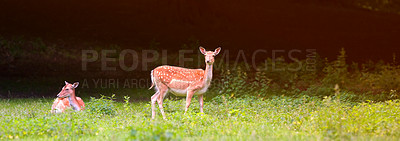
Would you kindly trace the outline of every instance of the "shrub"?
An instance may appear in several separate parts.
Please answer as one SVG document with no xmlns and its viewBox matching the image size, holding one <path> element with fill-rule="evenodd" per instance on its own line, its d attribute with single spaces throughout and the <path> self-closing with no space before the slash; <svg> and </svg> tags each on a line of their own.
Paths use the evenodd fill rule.
<svg viewBox="0 0 400 141">
<path fill-rule="evenodd" d="M 115 108 L 113 99 L 115 99 L 115 95 L 114 94 L 110 97 L 102 95 L 99 99 L 98 99 L 91 97 L 91 98 L 90 102 L 87 103 L 87 108 L 88 112 L 97 114 L 99 116 L 110 115 L 114 115 L 116 114 L 116 110 Z"/>
<path fill-rule="evenodd" d="M 266 62 L 257 66 L 258 70 L 246 70 L 243 64 L 232 66 L 239 66 L 235 68 L 222 68 L 216 72 L 216 76 L 219 80 L 213 84 L 210 90 L 215 94 L 222 95 L 228 99 L 232 97 L 242 97 L 245 95 L 267 98 L 276 95 L 304 95 L 315 96 L 321 98 L 334 95 L 334 86 L 338 85 L 344 92 L 349 93 L 347 99 L 359 102 L 363 100 L 373 100 L 382 101 L 399 98 L 400 84 L 400 80 L 398 77 L 400 74 L 400 66 L 395 64 L 395 56 L 392 63 L 386 64 L 381 61 L 375 63 L 371 61 L 360 65 L 357 63 L 348 64 L 346 59 L 347 55 L 345 50 L 341 49 L 336 60 L 330 62 L 326 59 L 322 59 L 317 56 L 316 69 L 313 71 L 307 70 L 306 65 L 293 71 L 287 68 L 298 68 L 298 63 L 281 61 L 274 65 L 279 65 L 279 68 L 286 68 L 282 70 L 265 69 L 270 68 L 273 63 L 271 59 L 267 59 Z M 222 102 L 220 97 L 216 97 L 217 102 Z M 300 60 L 301 64 L 306 64 L 305 60 Z M 225 67 L 230 65 L 221 65 Z"/>
<path fill-rule="evenodd" d="M 226 69 L 222 69 L 220 76 L 220 83 L 216 87 L 219 94 L 223 94 L 232 96 L 238 95 L 242 95 L 248 92 L 249 91 L 251 86 L 249 85 L 248 84 L 248 77 L 247 72 L 242 69 L 243 68 L 239 66 L 239 67 L 235 69 L 231 69 L 227 68 Z"/>
</svg>

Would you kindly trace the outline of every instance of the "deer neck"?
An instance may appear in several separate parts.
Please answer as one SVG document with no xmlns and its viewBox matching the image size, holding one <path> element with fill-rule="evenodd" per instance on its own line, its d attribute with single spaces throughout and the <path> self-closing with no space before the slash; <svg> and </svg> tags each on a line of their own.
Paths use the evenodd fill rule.
<svg viewBox="0 0 400 141">
<path fill-rule="evenodd" d="M 212 79 L 212 75 L 213 67 L 211 63 L 211 65 L 207 64 L 206 65 L 206 70 L 205 68 L 204 78 L 205 78 L 203 82 L 204 86 L 207 87 L 210 85 Z"/>
<path fill-rule="evenodd" d="M 81 109 L 76 98 L 75 94 L 75 90 L 74 89 L 72 93 L 68 98 L 69 102 L 73 109 L 79 111 Z"/>
</svg>

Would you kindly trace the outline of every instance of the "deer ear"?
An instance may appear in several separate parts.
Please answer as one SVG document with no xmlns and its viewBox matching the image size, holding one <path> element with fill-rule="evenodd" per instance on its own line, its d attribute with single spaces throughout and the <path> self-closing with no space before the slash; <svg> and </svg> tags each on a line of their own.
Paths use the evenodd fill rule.
<svg viewBox="0 0 400 141">
<path fill-rule="evenodd" d="M 202 54 L 206 55 L 206 50 L 202 47 L 200 45 L 199 49 Z"/>
<path fill-rule="evenodd" d="M 65 85 L 69 84 L 66 80 L 65 82 Z"/>
<path fill-rule="evenodd" d="M 74 88 L 78 87 L 79 83 L 80 82 L 76 82 L 72 84 L 73 89 Z"/>
<path fill-rule="evenodd" d="M 215 49 L 214 53 L 214 57 L 215 56 L 220 53 L 221 47 L 217 47 L 219 48 Z"/>
</svg>

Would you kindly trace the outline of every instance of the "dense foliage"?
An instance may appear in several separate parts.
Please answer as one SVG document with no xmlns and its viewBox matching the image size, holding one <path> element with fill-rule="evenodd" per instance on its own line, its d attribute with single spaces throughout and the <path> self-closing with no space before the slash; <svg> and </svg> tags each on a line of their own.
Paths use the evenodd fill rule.
<svg viewBox="0 0 400 141">
<path fill-rule="evenodd" d="M 362 102 L 366 100 L 370 100 L 381 101 L 397 99 L 400 88 L 400 67 L 396 61 L 396 56 L 393 56 L 393 62 L 389 63 L 379 62 L 375 63 L 371 61 L 360 65 L 357 63 L 348 64 L 346 60 L 346 53 L 343 48 L 339 53 L 337 60 L 329 61 L 325 58 L 321 58 L 317 56 L 317 62 L 315 65 L 316 70 L 308 70 L 304 64 L 306 60 L 302 60 L 302 68 L 294 71 L 267 69 L 262 69 L 264 64 L 258 66 L 260 71 L 245 71 L 242 66 L 231 68 L 227 67 L 222 69 L 212 89 L 218 95 L 223 94 L 227 96 L 234 95 L 238 97 L 250 95 L 265 98 L 278 95 L 289 95 L 299 97 L 304 95 L 315 96 L 321 98 L 334 95 L 334 89 L 336 85 L 343 91 L 347 93 L 347 100 L 355 102 Z M 298 62 L 279 62 L 283 68 L 290 68 L 299 64 Z M 273 64 L 272 61 L 266 64 Z"/>
</svg>

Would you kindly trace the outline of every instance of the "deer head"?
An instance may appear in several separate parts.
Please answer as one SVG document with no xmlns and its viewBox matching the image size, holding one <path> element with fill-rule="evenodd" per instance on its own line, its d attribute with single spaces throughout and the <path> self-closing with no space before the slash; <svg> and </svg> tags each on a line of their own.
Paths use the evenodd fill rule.
<svg viewBox="0 0 400 141">
<path fill-rule="evenodd" d="M 219 53 L 221 49 L 221 47 L 219 47 L 216 49 L 214 50 L 216 51 L 206 51 L 203 47 L 199 47 L 200 52 L 204 55 L 205 55 L 205 61 L 207 65 L 212 65 L 214 62 L 214 58 L 218 53 L 219 55 Z"/>
<path fill-rule="evenodd" d="M 65 80 L 65 85 L 62 89 L 57 96 L 61 98 L 65 98 L 69 97 L 74 94 L 75 94 L 75 89 L 79 84 L 79 82 L 74 82 L 76 83 L 71 84 L 66 81 Z"/>
</svg>

